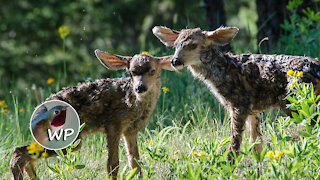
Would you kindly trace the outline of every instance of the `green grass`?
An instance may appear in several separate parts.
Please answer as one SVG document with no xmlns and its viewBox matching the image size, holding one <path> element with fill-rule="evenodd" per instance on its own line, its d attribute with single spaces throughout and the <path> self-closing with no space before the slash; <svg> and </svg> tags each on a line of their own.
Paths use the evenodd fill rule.
<svg viewBox="0 0 320 180">
<path fill-rule="evenodd" d="M 241 153 L 234 165 L 230 165 L 226 160 L 228 146 L 230 141 L 230 123 L 226 112 L 202 83 L 194 80 L 187 70 L 178 73 L 165 71 L 162 75 L 163 86 L 169 87 L 170 91 L 162 94 L 158 102 L 158 106 L 153 114 L 147 127 L 139 132 L 138 141 L 142 170 L 146 179 L 285 179 L 320 179 L 320 135 L 319 128 L 311 130 L 301 125 L 288 123 L 289 119 L 283 116 L 276 110 L 264 113 L 262 117 L 262 130 L 265 152 L 264 156 L 257 157 L 252 149 L 255 142 L 250 142 L 245 130 Z M 60 67 L 56 76 L 57 82 L 46 86 L 46 79 L 37 79 L 43 86 L 32 88 L 32 82 L 13 81 L 18 74 L 9 74 L 11 81 L 6 84 L 1 84 L 1 100 L 6 100 L 8 108 L 0 107 L 0 179 L 10 179 L 9 163 L 14 146 L 31 144 L 33 140 L 29 130 L 29 121 L 34 108 L 52 93 L 59 91 L 65 85 L 72 86 L 81 81 L 104 77 L 98 76 L 102 71 L 106 72 L 105 77 L 116 77 L 125 76 L 124 72 L 109 73 L 104 70 L 98 61 L 92 61 L 92 65 L 88 66 L 86 62 L 91 62 L 85 53 L 80 56 L 87 57 L 88 61 L 79 63 L 74 62 L 66 53 L 53 53 L 46 58 L 52 62 L 66 58 L 70 60 L 69 65 L 79 73 L 69 74 L 70 70 Z M 279 46 L 274 49 L 274 53 L 282 54 L 303 55 L 314 57 L 319 57 L 319 24 L 320 14 L 306 11 L 306 17 L 297 17 L 295 9 L 299 6 L 299 1 L 290 1 L 295 8 L 289 9 L 294 15 L 295 21 L 287 21 L 281 25 L 284 31 L 290 33 L 281 35 Z M 51 166 L 58 165 L 66 175 L 63 179 L 107 179 L 107 171 L 106 166 L 108 154 L 106 147 L 106 136 L 102 134 L 92 134 L 85 137 L 81 150 L 74 153 L 78 159 L 77 163 L 87 165 L 84 169 L 68 171 L 63 168 L 65 164 L 55 157 L 47 159 L 47 163 Z M 257 16 L 255 11 L 242 9 L 239 14 L 240 20 L 228 18 L 229 24 L 239 26 L 243 31 L 246 26 L 250 38 L 244 38 L 245 45 L 239 45 L 240 38 L 235 42 L 234 51 L 241 53 L 248 51 L 254 53 L 257 49 L 255 35 L 257 31 L 254 23 Z M 119 179 L 131 178 L 132 172 L 129 167 L 123 140 L 120 142 L 120 162 Z M 47 167 L 45 159 L 37 160 L 36 170 L 40 179 L 55 179 L 59 177 Z M 156 47 L 151 44 L 152 54 L 172 54 L 173 50 Z M 278 158 L 270 157 L 271 152 L 284 152 L 282 156 Z M 84 44 L 81 48 L 74 48 L 75 51 L 84 52 L 88 49 Z M 2 113 L 3 109 L 8 109 L 9 113 Z M 14 51 L 23 49 L 15 48 Z M 5 81 L 0 78 L 0 83 Z M 22 87 L 28 88 L 22 91 Z M 18 111 L 24 108 L 24 112 Z M 251 18 L 247 19 L 249 13 Z M 70 78 L 75 80 L 70 82 Z"/>
<path fill-rule="evenodd" d="M 254 179 L 293 178 L 316 179 L 320 178 L 320 157 L 316 150 L 319 149 L 319 140 L 308 141 L 298 135 L 298 129 L 304 129 L 296 125 L 285 126 L 285 120 L 275 111 L 263 115 L 262 132 L 264 136 L 264 146 L 267 151 L 277 151 L 286 152 L 278 159 L 273 159 L 269 157 L 257 158 L 252 149 L 254 143 L 249 141 L 247 134 L 244 132 L 242 152 L 235 165 L 230 165 L 226 160 L 228 145 L 230 141 L 230 126 L 227 120 L 228 116 L 224 110 L 216 101 L 203 84 L 194 80 L 190 73 L 185 70 L 179 73 L 169 72 L 163 72 L 163 86 L 169 87 L 170 91 L 162 95 L 148 126 L 139 133 L 138 141 L 141 160 L 140 161 L 145 179 L 214 179 L 218 178 L 225 179 Z M 15 98 L 14 94 L 9 93 L 5 99 L 8 104 L 10 113 L 0 113 L 0 160 L 4 163 L 0 163 L 0 174 L 3 179 L 10 179 L 9 163 L 14 146 L 28 144 L 33 141 L 28 128 L 29 118 L 36 104 L 35 99 L 36 95 L 41 98 L 41 93 L 47 95 L 55 91 L 57 85 L 53 84 L 42 91 L 26 90 L 24 95 L 19 94 L 21 98 Z M 106 165 L 108 154 L 106 150 L 106 136 L 102 134 L 92 134 L 85 138 L 81 149 L 75 153 L 79 164 L 85 164 L 86 168 L 79 170 L 66 171 L 66 179 L 106 179 L 107 175 Z M 131 171 L 128 165 L 124 144 L 121 139 L 120 148 L 120 166 L 119 177 L 127 177 Z M 40 159 L 36 165 L 38 176 L 42 179 L 56 179 L 56 175 L 46 166 L 45 159 Z M 57 158 L 48 158 L 48 164 L 64 167 L 63 163 Z M 26 112 L 18 112 L 21 107 Z M 291 154 L 294 150 L 295 154 Z M 164 95 L 166 96 L 163 102 Z"/>
</svg>

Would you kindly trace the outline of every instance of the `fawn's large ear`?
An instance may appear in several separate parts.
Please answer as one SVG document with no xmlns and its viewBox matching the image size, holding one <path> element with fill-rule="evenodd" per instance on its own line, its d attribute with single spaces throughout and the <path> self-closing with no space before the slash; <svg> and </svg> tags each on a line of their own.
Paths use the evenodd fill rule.
<svg viewBox="0 0 320 180">
<path fill-rule="evenodd" d="M 173 71 L 177 70 L 171 65 L 171 60 L 173 57 L 173 55 L 168 55 L 170 56 L 157 57 L 158 61 L 159 59 L 159 64 L 161 69 L 165 69 L 168 70 Z"/>
<path fill-rule="evenodd" d="M 228 44 L 231 40 L 235 37 L 239 30 L 237 27 L 221 27 L 213 31 L 206 31 L 204 32 L 207 38 L 207 39 L 211 40 L 214 44 L 221 46 Z"/>
<path fill-rule="evenodd" d="M 177 38 L 178 38 L 179 34 L 179 32 L 174 30 L 172 30 L 166 27 L 160 26 L 155 26 L 152 30 L 153 34 L 165 45 L 169 47 L 174 46 L 174 43 Z"/>
<path fill-rule="evenodd" d="M 128 66 L 129 61 L 133 58 L 129 56 L 125 56 L 115 55 L 105 52 L 103 52 L 97 49 L 96 51 L 95 49 L 95 54 L 97 58 L 98 58 L 101 63 L 102 64 L 106 67 L 111 70 L 119 70 L 127 68 Z"/>
</svg>

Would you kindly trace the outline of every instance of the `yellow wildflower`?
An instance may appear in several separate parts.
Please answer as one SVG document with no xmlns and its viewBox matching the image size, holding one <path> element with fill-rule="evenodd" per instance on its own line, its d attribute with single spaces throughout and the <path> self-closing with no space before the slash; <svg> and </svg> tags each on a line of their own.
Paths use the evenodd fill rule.
<svg viewBox="0 0 320 180">
<path fill-rule="evenodd" d="M 3 113 L 5 114 L 10 112 L 11 111 L 7 109 L 3 109 L 2 112 Z"/>
<path fill-rule="evenodd" d="M 0 101 L 0 107 L 3 106 L 5 108 L 9 107 L 8 106 L 4 100 L 2 101 Z"/>
<path fill-rule="evenodd" d="M 68 28 L 66 27 L 68 26 L 62 26 L 60 27 L 59 28 L 59 32 L 60 36 L 62 39 L 68 35 L 69 35 L 70 32 Z"/>
<path fill-rule="evenodd" d="M 160 88 L 165 92 L 169 92 L 170 91 L 169 88 L 165 87 Z"/>
<path fill-rule="evenodd" d="M 291 87 L 292 89 L 292 84 L 290 84 L 286 87 L 290 89 Z"/>
<path fill-rule="evenodd" d="M 49 85 L 55 82 L 55 79 L 54 78 L 50 78 L 45 82 Z"/>
<path fill-rule="evenodd" d="M 35 142 L 30 145 L 26 147 L 28 148 L 25 149 L 27 149 L 29 154 L 31 154 L 44 151 L 44 148 L 37 143 Z"/>
<path fill-rule="evenodd" d="M 274 156 L 274 152 L 272 151 L 268 151 L 266 156 L 269 157 L 273 158 Z"/>
<path fill-rule="evenodd" d="M 192 151 L 191 154 L 193 156 L 197 156 L 197 152 Z"/>
<path fill-rule="evenodd" d="M 92 62 L 87 62 L 87 66 L 91 66 L 92 64 Z"/>
<path fill-rule="evenodd" d="M 49 156 L 48 153 L 45 152 L 41 154 L 41 157 L 47 158 Z"/>
<path fill-rule="evenodd" d="M 176 150 L 174 154 L 176 154 L 176 155 L 180 153 L 177 151 Z"/>
<path fill-rule="evenodd" d="M 150 140 L 149 143 L 150 146 L 152 144 L 152 140 Z"/>
<path fill-rule="evenodd" d="M 280 158 L 283 154 L 284 153 L 280 151 L 276 151 L 276 153 L 274 157 L 276 159 Z"/>
<path fill-rule="evenodd" d="M 174 155 L 174 159 L 176 160 L 177 159 L 177 155 Z"/>
<path fill-rule="evenodd" d="M 142 52 L 140 53 L 142 54 L 148 54 L 148 51 L 144 51 Z"/>
<path fill-rule="evenodd" d="M 22 109 L 19 109 L 20 114 L 21 113 L 25 111 L 25 110 L 21 108 Z"/>
<path fill-rule="evenodd" d="M 294 72 L 293 70 L 289 70 L 287 73 L 287 75 L 291 76 L 295 73 Z"/>
<path fill-rule="evenodd" d="M 297 77 L 301 77 L 303 75 L 303 71 L 298 71 L 297 73 Z"/>
<path fill-rule="evenodd" d="M 32 150 L 28 150 L 28 154 L 33 154 L 37 151 Z"/>
<path fill-rule="evenodd" d="M 199 157 L 203 157 L 207 154 L 203 151 L 200 151 L 198 154 Z"/>
</svg>

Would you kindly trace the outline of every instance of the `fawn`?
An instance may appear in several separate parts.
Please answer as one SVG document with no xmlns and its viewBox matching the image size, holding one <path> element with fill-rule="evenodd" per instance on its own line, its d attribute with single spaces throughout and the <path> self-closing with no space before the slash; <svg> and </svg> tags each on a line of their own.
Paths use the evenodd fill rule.
<svg viewBox="0 0 320 180">
<path fill-rule="evenodd" d="M 127 78 L 102 79 L 94 81 L 89 81 L 81 83 L 74 87 L 67 87 L 55 94 L 53 94 L 46 100 L 61 100 L 66 102 L 73 106 L 78 113 L 82 124 L 86 122 L 86 128 L 79 134 L 79 138 L 83 138 L 87 133 L 100 132 L 106 133 L 107 137 L 107 148 L 109 153 L 107 164 L 107 169 L 109 174 L 116 180 L 119 167 L 118 147 L 121 135 L 124 136 L 130 166 L 133 168 L 137 167 L 142 177 L 141 169 L 135 159 L 139 159 L 139 155 L 137 143 L 137 134 L 139 130 L 145 126 L 155 108 L 161 92 L 161 69 L 174 70 L 170 62 L 171 56 L 159 57 L 155 57 L 146 54 L 136 55 L 132 57 L 109 54 L 96 49 L 95 54 L 102 64 L 109 69 L 114 70 L 126 69 L 131 77 Z M 23 175 L 24 169 L 32 179 L 37 179 L 34 167 L 35 161 L 27 152 L 27 146 L 16 146 L 14 150 L 10 164 L 10 168 L 13 175 L 14 179 L 23 179 Z M 57 155 L 53 150 L 47 150 L 49 157 Z M 79 145 L 76 149 L 81 148 Z"/>
<path fill-rule="evenodd" d="M 286 108 L 286 102 L 284 99 L 288 90 L 288 86 L 294 79 L 286 74 L 289 69 L 303 71 L 303 75 L 300 79 L 304 82 L 313 83 L 316 90 L 316 94 L 320 94 L 320 62 L 316 59 L 308 57 L 280 55 L 246 54 L 234 55 L 230 53 L 222 53 L 217 46 L 222 46 L 227 44 L 235 37 L 238 32 L 238 28 L 234 27 L 223 27 L 219 28 L 214 31 L 203 31 L 199 28 L 191 29 L 184 29 L 177 31 L 161 26 L 157 26 L 153 28 L 153 33 L 161 42 L 167 46 L 175 47 L 175 52 L 171 61 L 172 65 L 177 69 L 181 69 L 186 65 L 194 77 L 204 82 L 211 92 L 227 110 L 231 119 L 231 127 L 232 139 L 229 148 L 228 160 L 233 160 L 232 151 L 238 155 L 242 139 L 242 133 L 244 129 L 244 124 L 247 124 L 248 132 L 254 142 L 259 137 L 261 138 L 259 115 L 264 111 L 270 108 L 279 108 L 288 115 L 291 115 L 290 110 Z M 263 148 L 262 143 L 255 145 L 255 150 L 259 155 Z"/>
</svg>

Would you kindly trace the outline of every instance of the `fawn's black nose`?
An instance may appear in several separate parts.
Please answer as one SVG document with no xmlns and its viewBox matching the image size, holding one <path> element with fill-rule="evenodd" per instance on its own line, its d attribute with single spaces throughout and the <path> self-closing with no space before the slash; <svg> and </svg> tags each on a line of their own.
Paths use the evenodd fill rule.
<svg viewBox="0 0 320 180">
<path fill-rule="evenodd" d="M 136 87 L 135 91 L 138 93 L 142 93 L 146 91 L 148 89 L 143 85 L 138 85 L 140 86 Z"/>
<path fill-rule="evenodd" d="M 178 66 L 183 65 L 183 63 L 179 58 L 175 58 L 171 60 L 171 64 L 174 66 Z"/>
</svg>

